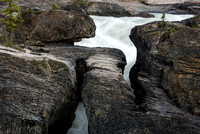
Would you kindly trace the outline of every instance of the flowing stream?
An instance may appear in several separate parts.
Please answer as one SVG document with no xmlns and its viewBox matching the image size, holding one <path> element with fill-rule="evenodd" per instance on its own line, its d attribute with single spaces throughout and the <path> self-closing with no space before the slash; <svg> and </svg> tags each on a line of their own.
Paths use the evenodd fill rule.
<svg viewBox="0 0 200 134">
<path fill-rule="evenodd" d="M 129 38 L 130 32 L 133 27 L 155 21 L 160 21 L 161 19 L 162 14 L 158 13 L 154 13 L 155 18 L 151 18 L 131 17 L 109 17 L 91 16 L 93 19 L 95 23 L 97 28 L 96 31 L 96 36 L 93 38 L 88 39 L 84 39 L 80 42 L 75 43 L 75 45 L 81 46 L 92 47 L 102 47 L 117 48 L 121 50 L 122 50 L 126 57 L 127 63 L 127 64 L 124 71 L 124 78 L 130 86 L 129 75 L 130 68 L 134 65 L 134 64 L 136 60 L 136 56 L 137 52 L 135 47 Z M 83 103 L 79 103 L 78 107 L 75 113 L 76 117 L 74 121 L 72 126 L 67 133 L 68 134 L 88 134 L 88 122 Z M 176 15 L 166 14 L 166 21 L 180 21 L 191 17 L 194 15 Z"/>
</svg>

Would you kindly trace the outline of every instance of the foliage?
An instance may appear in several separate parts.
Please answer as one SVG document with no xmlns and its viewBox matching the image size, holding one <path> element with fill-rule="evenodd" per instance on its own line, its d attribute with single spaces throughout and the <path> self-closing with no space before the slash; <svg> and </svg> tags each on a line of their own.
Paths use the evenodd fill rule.
<svg viewBox="0 0 200 134">
<path fill-rule="evenodd" d="M 165 29 L 165 31 L 168 27 L 168 23 L 166 21 L 166 15 L 164 11 L 161 18 L 162 19 L 162 23 L 161 21 L 160 26 L 164 27 Z"/>
<path fill-rule="evenodd" d="M 1 10 L 0 13 L 0 14 L 4 16 L 2 20 L 1 18 L 1 23 L 3 24 L 4 28 L 4 29 L 8 31 L 8 35 L 6 35 L 3 37 L 3 41 L 5 41 L 5 44 L 8 46 L 12 45 L 13 37 L 12 38 L 12 33 L 17 27 L 19 22 L 20 23 L 24 22 L 24 21 L 21 17 L 21 9 L 15 2 L 19 0 L 0 0 L 2 2 L 8 3 L 7 7 L 6 8 Z"/>
<path fill-rule="evenodd" d="M 164 11 L 161 18 L 162 20 L 158 25 L 159 29 L 160 27 L 160 32 L 155 34 L 157 35 L 155 36 L 161 37 L 162 35 L 166 35 L 170 34 L 170 33 L 175 31 L 177 29 L 173 28 L 169 28 L 169 25 L 167 21 L 166 20 L 166 15 Z"/>
<path fill-rule="evenodd" d="M 5 46 L 10 47 L 12 47 L 12 43 L 13 39 L 11 36 L 10 39 L 5 36 L 3 36 L 2 38 L 2 42 L 3 41 Z"/>
<path fill-rule="evenodd" d="M 161 18 L 163 23 L 166 19 L 165 16 L 166 18 L 166 15 L 164 11 Z"/>
<path fill-rule="evenodd" d="M 52 9 L 55 10 L 60 10 L 60 8 L 56 3 L 56 1 L 52 1 L 54 2 L 51 4 Z"/>
</svg>

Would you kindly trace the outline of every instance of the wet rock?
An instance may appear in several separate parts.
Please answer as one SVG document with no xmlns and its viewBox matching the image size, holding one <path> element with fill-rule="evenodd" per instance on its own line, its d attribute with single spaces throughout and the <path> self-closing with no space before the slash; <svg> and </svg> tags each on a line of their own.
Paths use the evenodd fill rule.
<svg viewBox="0 0 200 134">
<path fill-rule="evenodd" d="M 35 55 L 27 54 L 21 53 L 23 52 L 18 53 L 14 50 L 10 49 L 2 49 L 1 47 L 0 52 L 0 110 L 0 133 L 25 134 L 29 133 L 32 134 L 61 133 L 65 133 L 72 124 L 74 117 L 74 112 L 76 108 L 77 104 L 80 99 L 79 93 L 76 87 L 76 75 L 72 68 L 74 67 L 70 65 L 70 61 L 60 61 L 51 57 L 46 57 Z"/>
<path fill-rule="evenodd" d="M 95 29 L 96 29 L 95 25 L 93 21 L 88 15 L 75 11 L 49 11 L 37 12 L 33 11 L 31 12 L 27 12 L 22 15 L 22 17 L 25 21 L 24 23 L 19 26 L 15 33 L 16 39 L 19 41 L 24 42 L 27 44 L 38 45 L 42 44 L 43 45 L 47 42 L 65 42 L 72 43 L 72 45 L 74 41 L 82 40 L 80 39 L 85 38 L 93 37 L 95 34 Z"/>
<path fill-rule="evenodd" d="M 187 111 L 194 115 L 199 116 L 200 112 L 200 97 L 199 82 L 200 76 L 199 74 L 200 70 L 199 66 L 200 64 L 199 60 L 200 54 L 200 33 L 198 29 L 184 26 L 180 24 L 169 24 L 169 27 L 161 26 L 161 22 L 154 23 L 156 22 L 142 26 L 138 26 L 132 29 L 130 37 L 133 42 L 137 48 L 137 60 L 135 65 L 131 70 L 130 74 L 131 84 L 135 91 L 136 96 L 136 100 L 138 100 L 138 104 L 145 105 L 151 109 L 153 108 L 150 102 L 157 103 L 155 100 L 159 100 L 161 103 L 163 98 L 161 94 L 166 94 L 169 98 L 165 100 L 169 103 L 170 99 L 173 103 L 172 104 L 183 111 Z M 163 108 L 164 105 L 157 104 L 157 107 Z M 192 18 L 191 21 L 194 22 L 195 18 Z M 198 24 L 198 17 L 196 17 L 197 22 Z"/>
</svg>

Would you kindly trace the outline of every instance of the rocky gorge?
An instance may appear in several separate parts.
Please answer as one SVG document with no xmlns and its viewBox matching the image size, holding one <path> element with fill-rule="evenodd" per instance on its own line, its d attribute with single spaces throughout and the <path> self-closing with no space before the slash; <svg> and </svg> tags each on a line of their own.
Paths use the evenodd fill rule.
<svg viewBox="0 0 200 134">
<path fill-rule="evenodd" d="M 124 79 L 123 74 L 126 63 L 126 58 L 122 51 L 112 48 L 91 48 L 78 46 L 74 46 L 74 41 L 79 41 L 83 38 L 89 38 L 95 36 L 95 25 L 92 19 L 84 11 L 75 11 L 70 9 L 66 11 L 54 11 L 40 10 L 39 14 L 32 12 L 21 14 L 25 22 L 18 27 L 14 34 L 15 38 L 15 43 L 23 44 L 20 51 L 2 46 L 0 48 L 0 121 L 0 133 L 5 134 L 56 134 L 54 133 L 66 134 L 67 130 L 71 127 L 74 116 L 74 112 L 80 100 L 84 103 L 88 120 L 88 130 L 90 134 L 109 134 L 113 133 L 126 134 L 157 134 L 161 133 L 166 134 L 173 133 L 188 134 L 192 133 L 199 134 L 200 130 L 199 103 L 199 78 L 200 67 L 199 60 L 200 48 L 199 16 L 180 22 L 168 23 L 168 27 L 161 22 L 155 22 L 133 28 L 130 37 L 137 49 L 137 59 L 136 63 L 132 68 L 130 74 L 131 85 L 134 90 L 133 92 Z"/>
</svg>

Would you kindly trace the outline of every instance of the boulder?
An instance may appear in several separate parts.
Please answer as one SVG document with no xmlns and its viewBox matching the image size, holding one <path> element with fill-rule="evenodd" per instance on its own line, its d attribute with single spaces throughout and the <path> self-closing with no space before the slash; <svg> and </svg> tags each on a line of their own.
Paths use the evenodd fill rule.
<svg viewBox="0 0 200 134">
<path fill-rule="evenodd" d="M 83 38 L 87 38 L 92 37 L 95 35 L 95 30 L 96 28 L 93 20 L 87 15 L 80 12 L 74 11 L 60 11 L 47 10 L 47 11 L 38 12 L 34 11 L 23 12 L 22 17 L 25 21 L 24 23 L 19 26 L 15 32 L 15 36 L 17 40 L 17 41 L 26 42 L 26 44 L 30 44 L 35 45 L 45 44 L 45 42 L 65 42 L 72 43 L 75 41 L 79 41 Z"/>
<path fill-rule="evenodd" d="M 109 3 L 97 2 L 93 2 L 89 3 L 88 5 L 86 5 L 84 9 L 85 9 L 88 14 L 92 15 L 107 16 L 114 16 L 118 17 L 125 16 L 131 16 L 131 13 L 127 11 L 127 10 L 120 6 L 116 4 Z"/>
<path fill-rule="evenodd" d="M 81 5 L 66 5 L 63 9 L 68 11 L 73 10 L 77 10 L 86 13 L 90 15 L 107 16 L 121 17 L 130 16 L 144 17 L 145 18 L 154 17 L 153 15 L 149 14 L 146 12 L 135 12 L 137 13 L 128 10 L 122 5 L 116 3 L 102 2 L 86 2 L 85 4 Z"/>
<path fill-rule="evenodd" d="M 0 133 L 5 134 L 5 133 L 16 134 L 44 134 L 48 133 L 49 134 L 57 133 L 65 134 L 71 125 L 74 118 L 74 112 L 78 103 L 80 99 L 80 93 L 76 87 L 76 75 L 73 70 L 73 66 L 70 66 L 70 61 L 66 60 L 62 61 L 52 57 L 46 57 L 42 56 L 23 53 L 15 50 L 1 47 L 0 50 L 0 95 L 1 93 L 0 102 Z"/>
<path fill-rule="evenodd" d="M 200 32 L 197 28 L 187 27 L 183 25 L 179 24 L 170 24 L 167 22 L 169 26 L 168 27 L 164 26 L 162 22 L 152 22 L 154 23 L 147 24 L 143 26 L 138 26 L 132 29 L 130 37 L 137 49 L 137 59 L 136 63 L 131 70 L 130 75 L 131 85 L 135 92 L 137 103 L 141 105 L 142 104 L 148 105 L 149 108 L 152 109 L 152 103 L 151 105 L 152 98 L 156 98 L 156 100 L 162 100 L 160 93 L 168 95 L 168 101 L 171 100 L 175 106 L 183 111 L 186 111 L 194 115 L 199 116 L 200 114 L 200 92 L 199 88 L 200 80 L 200 66 L 200 45 Z M 198 17 L 190 19 L 195 25 L 198 21 Z M 164 108 L 164 105 L 159 105 L 156 107 Z M 187 22 L 191 22 L 188 19 Z"/>
</svg>

